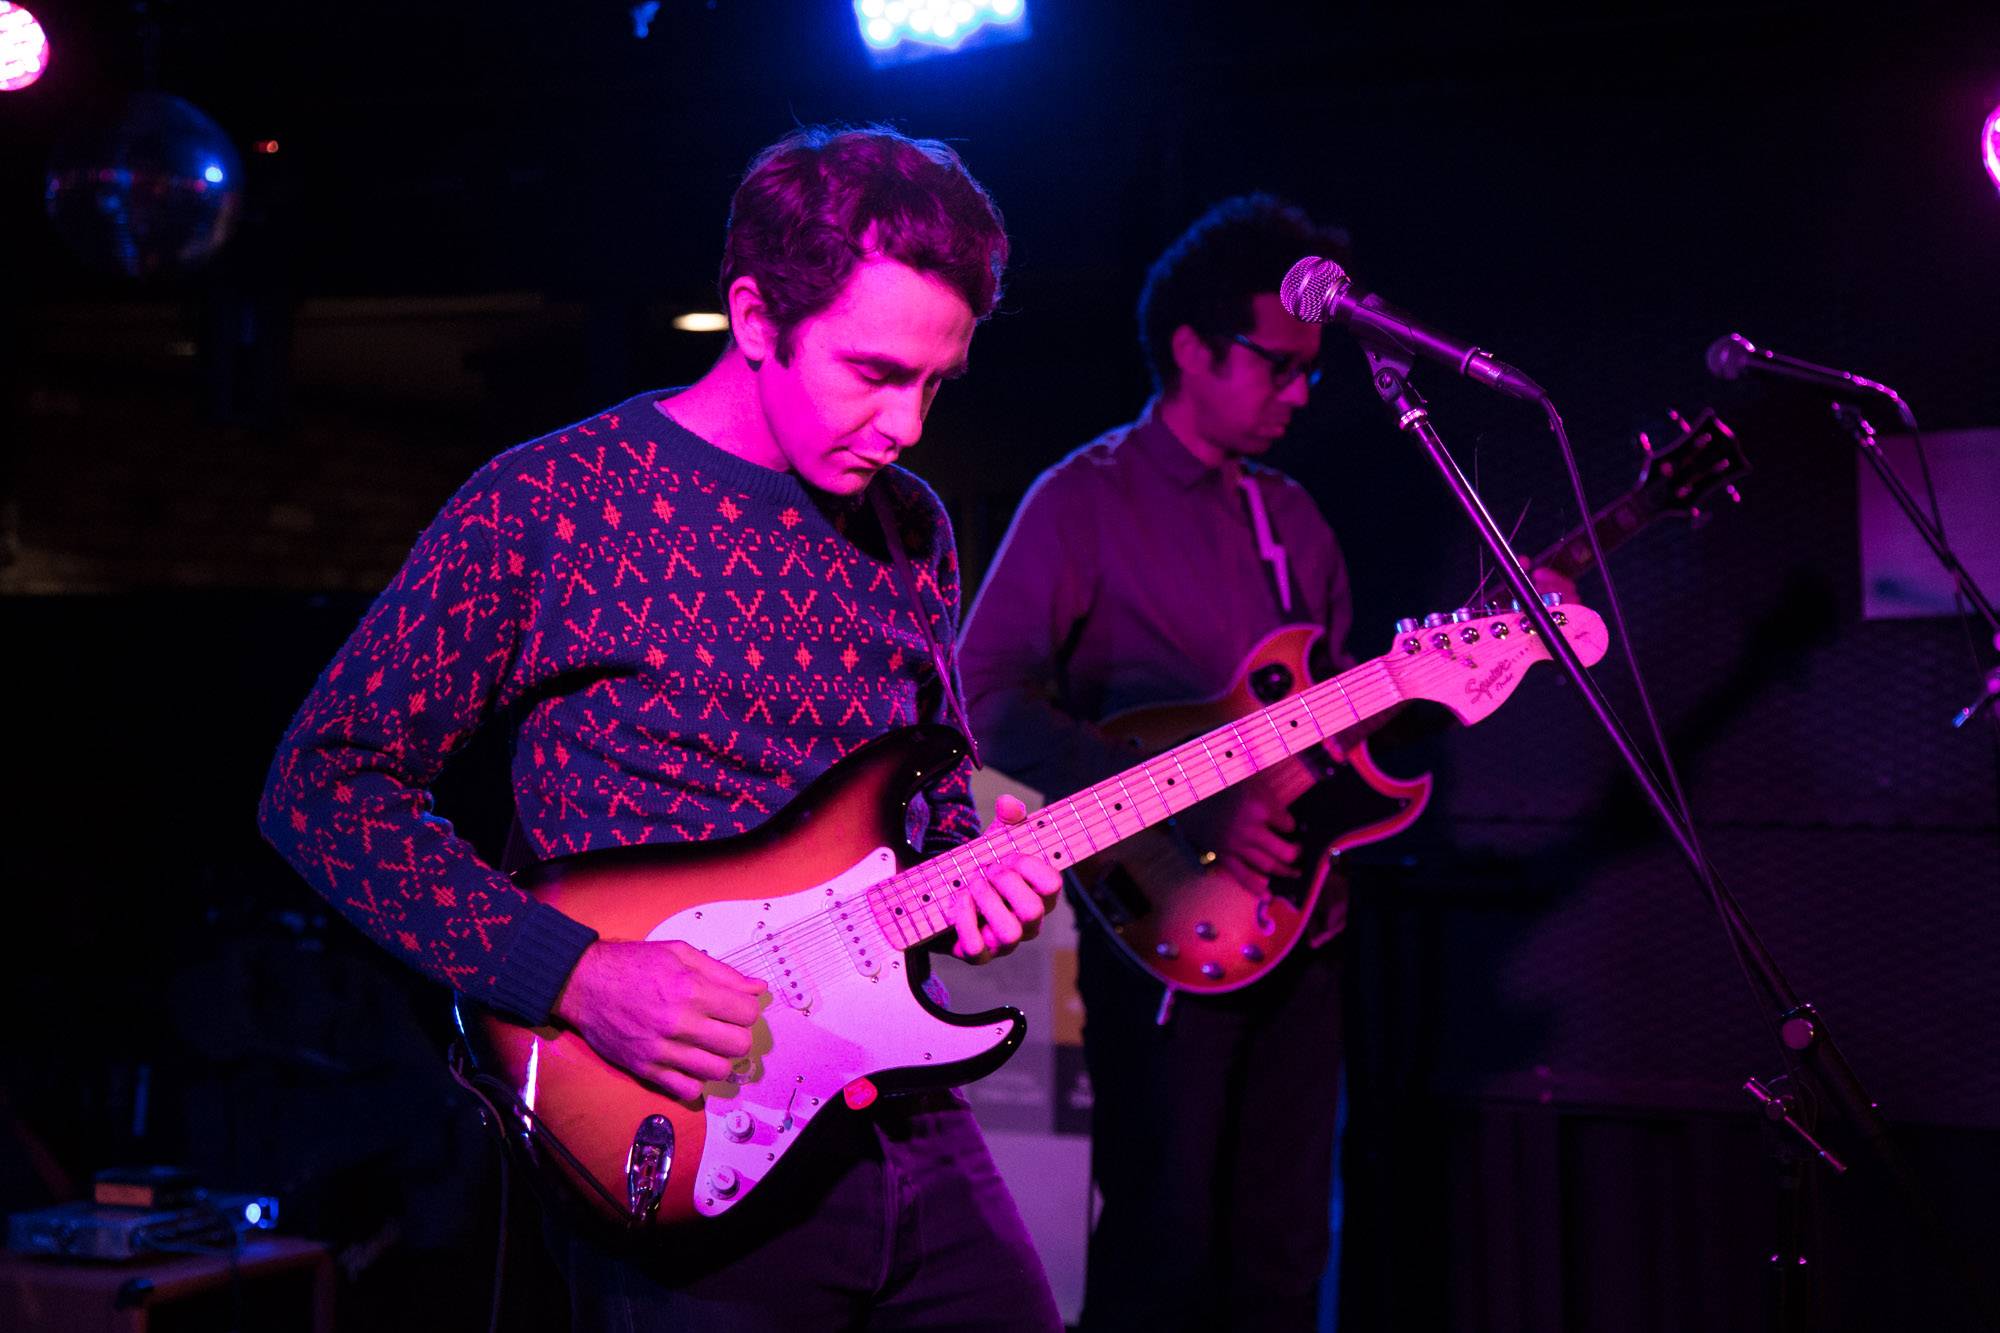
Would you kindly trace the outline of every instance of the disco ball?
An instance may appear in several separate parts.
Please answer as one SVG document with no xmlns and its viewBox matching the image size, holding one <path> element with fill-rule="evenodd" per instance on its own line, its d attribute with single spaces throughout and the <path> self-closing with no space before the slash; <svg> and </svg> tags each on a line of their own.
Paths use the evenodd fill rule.
<svg viewBox="0 0 2000 1333">
<path fill-rule="evenodd" d="M 206 115 L 179 97 L 149 91 L 129 97 L 111 120 L 86 129 L 59 144 L 52 154 L 46 182 L 46 210 L 56 230 L 79 257 L 95 268 L 130 277 L 164 277 L 193 270 L 211 258 L 228 240 L 242 207 L 240 159 L 223 130 Z"/>
</svg>

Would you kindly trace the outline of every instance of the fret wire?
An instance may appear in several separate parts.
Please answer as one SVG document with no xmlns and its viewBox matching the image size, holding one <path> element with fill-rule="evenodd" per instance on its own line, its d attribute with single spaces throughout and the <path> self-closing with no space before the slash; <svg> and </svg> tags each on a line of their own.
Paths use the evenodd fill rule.
<svg viewBox="0 0 2000 1333">
<path fill-rule="evenodd" d="M 1186 766 L 1181 757 L 1184 751 L 1191 749 L 1193 745 L 1183 745 L 1170 752 L 1170 757 L 1180 777 L 1180 788 L 1185 799 L 1184 809 L 1202 799 L 1202 795 L 1198 790 L 1193 780 L 1189 777 Z"/>
<path fill-rule="evenodd" d="M 1163 812 L 1161 820 L 1171 818 L 1175 812 L 1167 797 L 1167 789 L 1155 774 L 1153 769 L 1161 761 L 1156 758 L 1139 766 L 1138 771 L 1142 773 L 1151 787 L 1153 799 L 1158 803 Z"/>
<path fill-rule="evenodd" d="M 1089 824 L 1075 799 L 1067 799 L 1050 808 L 1060 810 L 1052 819 L 1059 821 L 1064 813 L 1075 821 L 1083 847 L 1081 854 L 1073 847 L 1069 849 L 1071 863 L 1079 861 L 1099 850 L 1099 845 L 1092 833 Z"/>
<path fill-rule="evenodd" d="M 1117 817 L 1127 804 L 1136 808 L 1136 803 L 1125 780 L 1126 774 L 1122 774 L 1110 780 L 1124 796 L 1123 802 L 1114 802 L 1114 830 L 1119 831 L 1122 838 L 1138 831 L 1146 825 L 1142 824 L 1128 828 L 1121 828 L 1121 822 Z"/>
</svg>

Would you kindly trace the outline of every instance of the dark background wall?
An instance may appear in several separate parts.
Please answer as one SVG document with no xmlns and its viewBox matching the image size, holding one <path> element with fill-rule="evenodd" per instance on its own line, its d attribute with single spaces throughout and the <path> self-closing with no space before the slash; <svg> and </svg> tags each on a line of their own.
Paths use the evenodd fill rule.
<svg viewBox="0 0 2000 1333">
<path fill-rule="evenodd" d="M 61 133 L 140 78 L 139 40 L 123 5 L 45 6 L 58 62 L 38 88 L 0 101 L 0 224 L 7 238 L 0 581 L 10 742 L 7 1104 L 65 1170 L 176 1156 L 296 1198 L 306 1226 L 340 1241 L 360 1306 L 479 1305 L 486 1151 L 436 1066 L 437 998 L 381 965 L 256 842 L 250 814 L 271 745 L 306 686 L 446 493 L 485 455 L 638 389 L 698 375 L 720 345 L 666 321 L 708 301 L 729 191 L 749 154 L 798 120 L 879 118 L 954 142 L 1005 209 L 1017 247 L 1007 299 L 911 460 L 949 501 L 975 578 L 1032 475 L 1144 399 L 1130 310 L 1147 260 L 1208 201 L 1248 187 L 1280 190 L 1353 231 L 1361 280 L 1532 370 L 1562 405 L 1594 498 L 1632 483 L 1634 431 L 1711 402 L 1734 424 L 1754 467 L 1742 503 L 1700 530 L 1662 527 L 1614 558 L 1626 613 L 1714 855 L 1799 990 L 1818 1002 L 1965 1234 L 1991 1247 L 2000 1082 L 1983 1018 L 1994 1006 L 2000 803 L 1992 738 L 1949 730 L 1982 661 L 1955 623 L 1862 623 L 1853 451 L 1814 398 L 1707 379 L 1701 351 L 1728 329 L 1899 385 L 1931 429 L 2000 423 L 1992 312 L 2000 292 L 2000 198 L 1975 161 L 1977 128 L 2000 96 L 2000 21 L 1984 7 L 1846 11 L 1802 3 L 1536 7 L 1036 4 L 1032 42 L 881 72 L 866 67 L 841 4 L 667 3 L 642 43 L 620 4 L 265 5 L 154 3 L 160 83 L 277 155 L 250 155 L 247 224 L 220 261 L 192 279 L 131 286 L 89 275 L 39 217 L 42 167 Z M 1355 1327 L 1742 1327 L 1757 1318 L 1778 1193 L 1737 1085 L 1779 1067 L 1712 917 L 1648 824 L 1567 690 L 1533 677 L 1496 717 L 1389 757 L 1440 774 L 1438 808 L 1370 874 L 1354 926 L 1359 994 L 1344 1290 Z M 1459 604 L 1478 578 L 1469 538 L 1333 336 L 1327 378 L 1280 460 L 1319 496 L 1355 565 L 1358 654 L 1386 650 L 1391 618 Z M 1885 1201 L 1850 1179 L 1819 1191 L 1829 1328 L 1962 1319 Z M 1550 438 L 1534 412 L 1423 376 L 1450 442 L 1529 547 L 1575 521 Z M 475 751 L 445 809 L 490 837 L 496 784 Z M 7 1204 L 52 1187 L 14 1152 Z M 1634 702 L 1616 658 L 1597 670 L 1628 717 Z M 456 1254 L 463 1283 L 405 1283 Z"/>
</svg>

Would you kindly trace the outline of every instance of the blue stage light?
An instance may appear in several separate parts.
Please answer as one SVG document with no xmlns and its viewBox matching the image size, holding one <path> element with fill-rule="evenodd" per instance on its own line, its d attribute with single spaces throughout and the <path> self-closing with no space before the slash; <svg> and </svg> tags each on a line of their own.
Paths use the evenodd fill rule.
<svg viewBox="0 0 2000 1333">
<path fill-rule="evenodd" d="M 966 49 L 971 46 L 1023 40 L 1030 34 L 1025 0 L 855 0 L 854 9 L 861 37 L 875 64 L 883 65 Z"/>
</svg>

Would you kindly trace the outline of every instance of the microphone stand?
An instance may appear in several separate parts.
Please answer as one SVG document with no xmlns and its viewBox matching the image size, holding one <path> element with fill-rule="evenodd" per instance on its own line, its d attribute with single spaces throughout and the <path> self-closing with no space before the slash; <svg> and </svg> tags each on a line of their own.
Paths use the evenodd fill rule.
<svg viewBox="0 0 2000 1333">
<path fill-rule="evenodd" d="M 1853 437 L 1861 455 L 1873 469 L 1884 488 L 1902 510 L 1956 584 L 1957 589 L 1984 619 L 1990 645 L 2000 650 L 2000 615 L 1946 540 L 1942 530 L 1930 519 L 1890 466 L 1877 441 L 1874 428 L 1854 405 L 1837 401 L 1831 406 L 1835 419 Z M 2000 665 L 1987 672 L 1982 692 L 1976 700 L 1953 717 L 1953 726 L 1962 728 L 1982 711 L 2000 728 Z M 1905 408 L 1901 414 L 1914 431 L 1914 424 Z M 1902 400 L 1889 391 L 1900 409 Z"/>
<path fill-rule="evenodd" d="M 1489 552 L 1552 657 L 1583 698 L 1712 903 L 1770 1027 L 1792 1084 L 1810 1084 L 1873 1152 L 1941 1259 L 1953 1262 L 1969 1302 L 1985 1329 L 2000 1331 L 2000 1320 L 1976 1274 L 1930 1207 L 1880 1115 L 1814 1008 L 1793 990 L 1698 846 L 1688 816 L 1668 795 L 1570 646 L 1503 533 L 1453 458 L 1430 417 L 1425 400 L 1409 382 L 1412 353 L 1386 337 L 1355 328 L 1371 369 L 1372 384 L 1401 431 L 1417 440 Z M 1753 1078 L 1745 1085 L 1773 1123 L 1789 1128 L 1797 1145 L 1839 1174 L 1847 1168 L 1811 1136 L 1808 1102 Z M 1799 1281 L 1806 1257 L 1798 1253 L 1794 1221 L 1776 1256 L 1776 1328 L 1802 1331 L 1810 1327 L 1810 1310 Z"/>
</svg>

